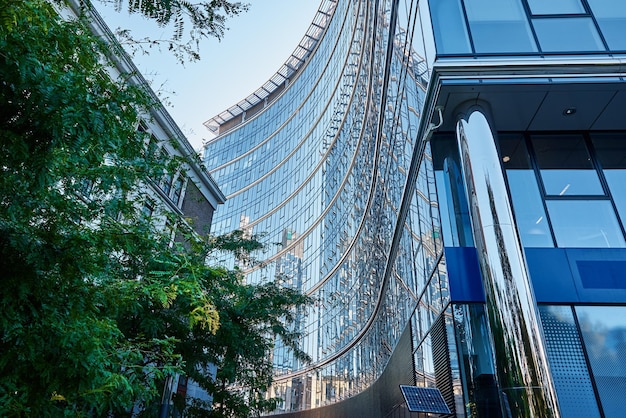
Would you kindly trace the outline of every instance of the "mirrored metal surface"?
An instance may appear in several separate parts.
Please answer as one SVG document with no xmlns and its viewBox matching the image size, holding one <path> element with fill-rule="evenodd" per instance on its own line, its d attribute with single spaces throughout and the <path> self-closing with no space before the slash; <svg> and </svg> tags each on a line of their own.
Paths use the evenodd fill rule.
<svg viewBox="0 0 626 418">
<path fill-rule="evenodd" d="M 457 137 L 470 208 L 473 229 L 482 271 L 491 336 L 494 344 L 498 379 L 502 395 L 503 410 L 515 417 L 559 417 L 557 399 L 549 371 L 533 294 L 522 251 L 516 230 L 493 134 L 490 125 L 481 108 L 474 106 L 466 110 L 457 123 Z"/>
</svg>

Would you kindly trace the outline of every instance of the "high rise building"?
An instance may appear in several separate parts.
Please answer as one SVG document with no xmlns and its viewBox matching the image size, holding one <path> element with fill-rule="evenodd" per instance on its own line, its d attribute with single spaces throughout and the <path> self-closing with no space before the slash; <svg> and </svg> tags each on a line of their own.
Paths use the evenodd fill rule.
<svg viewBox="0 0 626 418">
<path fill-rule="evenodd" d="M 213 232 L 222 233 L 237 229 L 264 234 L 271 245 L 264 261 L 275 269 L 247 268 L 249 282 L 279 279 L 314 297 L 317 303 L 299 314 L 297 325 L 303 336 L 301 346 L 314 360 L 302 365 L 278 341 L 273 356 L 276 369 L 275 383 L 268 394 L 284 399 L 276 413 L 296 417 L 396 417 L 425 415 L 430 408 L 406 402 L 398 385 L 438 389 L 453 417 L 621 417 L 626 379 L 626 90 L 624 67 L 626 48 L 626 2 L 619 0 L 472 0 L 370 1 L 325 0 L 300 45 L 273 78 L 249 97 L 205 123 L 218 135 L 205 146 L 205 162 L 228 199 L 214 218 Z"/>
</svg>

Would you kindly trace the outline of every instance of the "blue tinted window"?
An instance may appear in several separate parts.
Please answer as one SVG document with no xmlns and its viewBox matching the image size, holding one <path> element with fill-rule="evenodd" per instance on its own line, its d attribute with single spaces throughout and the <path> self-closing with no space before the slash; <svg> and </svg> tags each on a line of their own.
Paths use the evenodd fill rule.
<svg viewBox="0 0 626 418">
<path fill-rule="evenodd" d="M 571 195 L 602 195 L 603 193 L 601 185 L 595 171 L 589 170 L 565 169 L 548 169 L 540 171 L 546 189 L 546 193 L 550 195 L 568 196 Z"/>
<path fill-rule="evenodd" d="M 626 244 L 610 201 L 606 200 L 552 200 L 546 202 L 558 247 L 583 248 L 604 248 L 625 247 Z"/>
<path fill-rule="evenodd" d="M 430 2 L 430 7 L 433 23 L 437 52 L 441 54 L 464 53 L 472 53 L 467 30 L 460 2 L 460 0 L 437 0 Z"/>
<path fill-rule="evenodd" d="M 582 136 L 576 135 L 547 135 L 545 136 L 534 136 L 532 139 L 537 161 L 541 174 L 546 194 L 559 196 L 582 195 L 603 195 L 604 193 L 596 171 L 591 162 L 591 158 Z"/>
<path fill-rule="evenodd" d="M 604 174 L 617 209 L 623 224 L 626 222 L 626 169 L 610 169 L 604 170 Z"/>
<path fill-rule="evenodd" d="M 473 239 L 469 212 L 461 168 L 458 161 L 458 149 L 454 137 L 445 135 L 438 135 L 432 144 L 436 181 L 437 199 L 439 206 L 444 243 L 447 246 L 473 246 Z"/>
<path fill-rule="evenodd" d="M 626 33 L 626 1 L 622 0 L 588 0 L 589 5 L 598 23 L 608 45 L 611 50 L 626 50 L 626 36 L 623 35 Z"/>
<path fill-rule="evenodd" d="M 545 14 L 575 14 L 586 13 L 580 0 L 527 0 L 532 14 L 538 15 Z"/>
<path fill-rule="evenodd" d="M 624 390 L 626 390 L 626 307 L 600 306 L 576 306 L 576 311 L 592 371 L 604 413 L 607 418 L 624 417 Z"/>
<path fill-rule="evenodd" d="M 533 52 L 537 51 L 527 20 L 526 15 L 519 0 L 465 0 L 465 6 L 476 53 L 504 53 L 508 52 L 519 53 Z"/>
<path fill-rule="evenodd" d="M 612 197 L 623 225 L 626 221 L 626 148 L 624 148 L 624 141 L 626 138 L 625 134 L 594 134 L 592 137 L 593 145 L 598 159 L 602 168 Z"/>
<path fill-rule="evenodd" d="M 524 247 L 552 247 L 553 245 L 547 218 L 544 213 L 544 209 L 534 172 L 531 170 L 507 170 L 507 177 L 510 189 L 511 196 L 513 203 L 517 227 Z"/>
<path fill-rule="evenodd" d="M 507 179 L 514 210 L 517 228 L 524 247 L 552 247 L 553 243 L 549 227 L 535 173 L 531 166 L 529 157 L 524 138 L 519 135 L 500 135 L 499 144 L 503 167 L 506 171 Z"/>
<path fill-rule="evenodd" d="M 549 18 L 533 19 L 533 23 L 541 48 L 543 52 L 585 51 L 601 51 L 605 49 L 593 23 L 591 18 L 582 17 L 580 18 Z"/>
</svg>

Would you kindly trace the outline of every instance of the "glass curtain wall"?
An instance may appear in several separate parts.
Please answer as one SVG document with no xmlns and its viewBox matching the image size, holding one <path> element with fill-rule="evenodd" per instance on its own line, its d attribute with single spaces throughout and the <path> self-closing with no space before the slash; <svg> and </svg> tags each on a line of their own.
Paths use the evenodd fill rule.
<svg viewBox="0 0 626 418">
<path fill-rule="evenodd" d="M 427 71 L 424 58 L 415 52 L 415 27 L 421 12 L 409 1 L 338 1 L 316 48 L 279 98 L 246 122 L 212 140 L 205 148 L 205 162 L 228 199 L 214 219 L 212 233 L 219 234 L 238 229 L 264 236 L 268 251 L 260 255 L 267 267 L 241 265 L 248 281 L 279 280 L 314 297 L 318 302 L 298 315 L 297 327 L 303 336 L 300 347 L 312 357 L 312 364 L 302 364 L 278 341 L 274 352 L 275 384 L 267 393 L 284 399 L 277 412 L 297 411 L 332 404 L 364 391 L 380 376 L 418 303 L 423 304 L 423 326 L 425 333 L 447 305 L 449 297 L 435 200 L 434 177 L 429 151 L 422 155 L 415 187 L 407 188 L 413 155 L 422 146 L 416 137 L 424 100 Z"/>
<path fill-rule="evenodd" d="M 624 133 L 602 134 L 577 134 L 534 134 L 528 135 L 516 134 L 500 135 L 500 152 L 507 178 L 522 242 L 525 247 L 596 248 L 624 248 L 626 244 L 624 236 L 624 189 L 626 152 L 623 148 Z"/>
<path fill-rule="evenodd" d="M 578 53 L 605 53 L 609 51 L 626 51 L 626 41 L 622 34 L 626 25 L 626 4 L 619 0 L 563 0 L 555 1 L 533 0 L 430 0 L 437 52 L 440 57 L 466 55 L 524 55 Z"/>
</svg>

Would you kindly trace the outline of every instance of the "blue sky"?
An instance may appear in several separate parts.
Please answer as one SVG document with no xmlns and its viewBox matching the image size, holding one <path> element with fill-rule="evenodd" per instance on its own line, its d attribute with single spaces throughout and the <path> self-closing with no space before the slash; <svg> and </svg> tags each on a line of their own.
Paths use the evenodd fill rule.
<svg viewBox="0 0 626 418">
<path fill-rule="evenodd" d="M 221 41 L 211 38 L 204 39 L 200 46 L 201 61 L 194 63 L 180 64 L 166 51 L 151 50 L 149 55 L 135 53 L 134 61 L 144 75 L 152 84 L 153 88 L 162 99 L 168 110 L 194 147 L 199 150 L 203 140 L 212 136 L 202 123 L 240 101 L 263 85 L 280 67 L 295 49 L 307 30 L 320 4 L 320 0 L 249 0 L 250 7 L 248 11 L 227 21 L 226 25 L 228 29 Z M 96 7 L 113 31 L 118 27 L 131 28 L 138 36 L 169 37 L 172 29 L 162 28 L 137 16 L 128 17 L 126 12 L 117 13 L 94 0 Z"/>
</svg>

